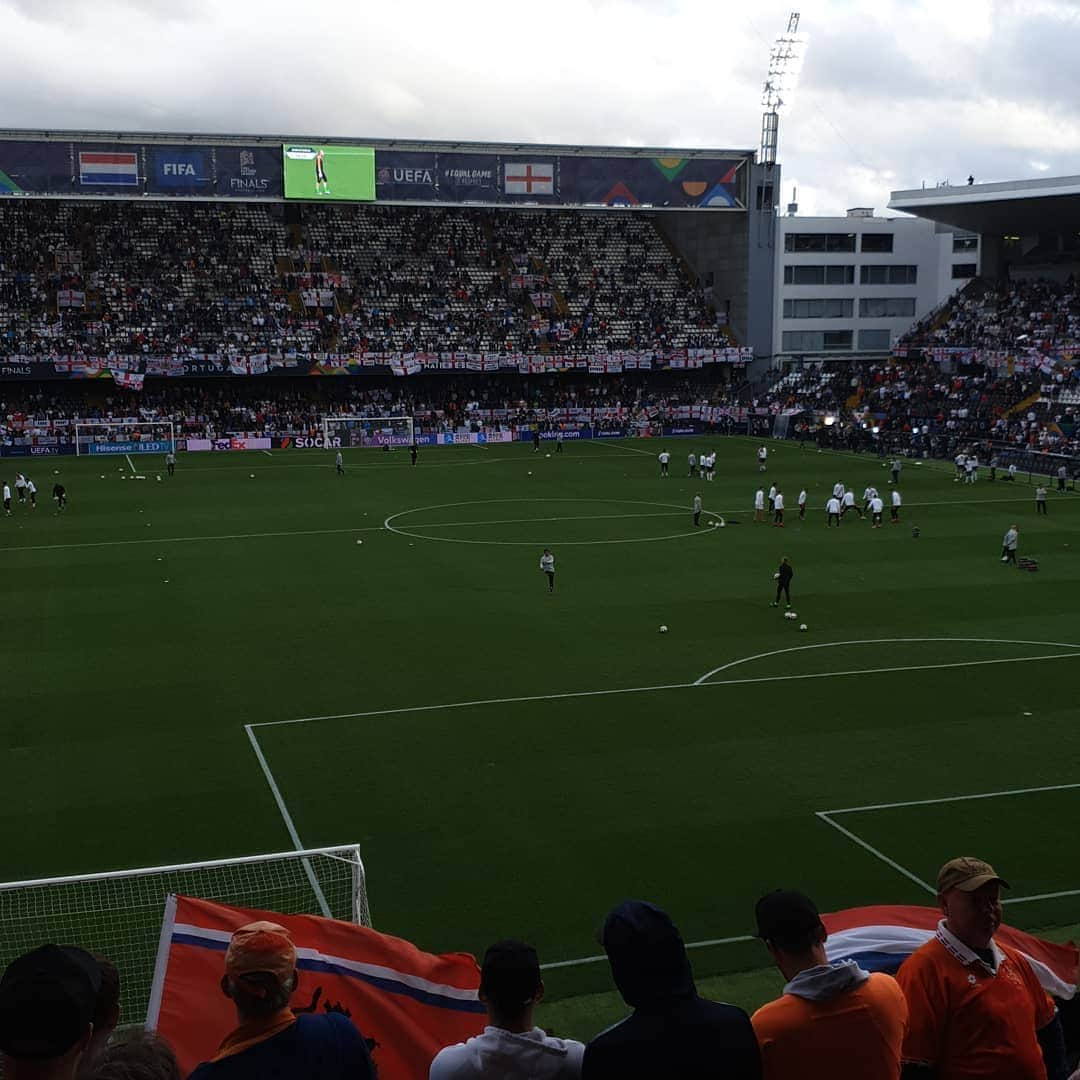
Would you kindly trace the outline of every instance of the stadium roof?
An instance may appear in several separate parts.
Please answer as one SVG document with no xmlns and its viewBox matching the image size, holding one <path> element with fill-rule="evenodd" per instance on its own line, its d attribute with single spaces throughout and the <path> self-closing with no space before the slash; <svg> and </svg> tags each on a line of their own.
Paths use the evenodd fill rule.
<svg viewBox="0 0 1080 1080">
<path fill-rule="evenodd" d="M 397 139 L 331 136 L 308 132 L 300 134 L 238 134 L 174 132 L 126 132 L 79 130 L 0 129 L 0 139 L 125 143 L 208 144 L 279 145 L 286 142 L 311 141 L 327 145 L 339 144 L 368 146 L 383 150 L 515 154 L 533 152 L 548 154 L 655 158 L 704 159 L 737 157 L 754 159 L 755 149 L 604 146 L 518 142 L 479 142 L 456 140 Z"/>
<path fill-rule="evenodd" d="M 1080 230 L 1080 176 L 932 188 L 893 192 L 888 206 L 890 210 L 901 211 L 983 235 L 1001 235 Z"/>
</svg>

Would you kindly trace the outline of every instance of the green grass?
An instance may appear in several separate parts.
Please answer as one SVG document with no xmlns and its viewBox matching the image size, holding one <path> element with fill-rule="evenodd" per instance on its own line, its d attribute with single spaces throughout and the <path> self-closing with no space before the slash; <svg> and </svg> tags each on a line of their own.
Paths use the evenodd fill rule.
<svg viewBox="0 0 1080 1080">
<path fill-rule="evenodd" d="M 769 464 L 792 506 L 801 484 L 810 490 L 811 517 L 781 530 L 752 523 L 752 496 L 760 478 L 750 440 L 721 440 L 714 484 L 683 478 L 686 451 L 708 443 L 673 439 L 673 478 L 658 480 L 654 442 L 568 444 L 564 455 L 534 455 L 527 445 L 430 449 L 413 470 L 406 454 L 348 451 L 344 478 L 324 451 L 182 456 L 174 479 L 154 480 L 160 459 L 134 461 L 147 480 L 134 480 L 124 458 L 30 461 L 43 505 L 0 521 L 0 586 L 7 616 L 5 700 L 0 731 L 6 769 L 0 880 L 286 850 L 292 844 L 243 727 L 309 717 L 339 718 L 253 729 L 305 846 L 359 842 L 367 865 L 375 925 L 433 950 L 482 950 L 489 941 L 514 934 L 535 941 L 545 962 L 596 955 L 595 927 L 621 897 L 644 896 L 670 909 L 688 942 L 746 935 L 757 895 L 780 884 L 805 889 L 825 908 L 930 900 L 921 887 L 817 817 L 815 811 L 1072 783 L 1080 744 L 1075 708 L 1080 649 L 1021 642 L 1080 643 L 1080 501 L 1053 495 L 1048 518 L 1035 518 L 1031 489 L 1000 483 L 955 486 L 947 469 L 910 464 L 903 472 L 904 524 L 875 530 L 857 520 L 827 531 L 821 506 L 837 478 L 858 492 L 889 477 L 878 460 L 775 445 Z M 1018 897 L 1080 889 L 1070 851 L 1080 789 L 856 813 L 834 819 L 924 881 L 946 857 L 971 851 L 998 862 Z M 1077 896 L 1012 905 L 1007 919 L 1027 928 L 1075 923 Z M 704 976 L 760 966 L 755 942 L 695 950 L 695 969 Z M 552 1000 L 611 989 L 604 963 L 549 972 Z M 770 608 L 773 569 L 784 553 L 793 560 L 795 607 L 809 634 Z M 1037 575 L 1002 566 L 999 540 L 1011 521 L 1021 523 L 1021 552 L 1040 559 Z M 695 490 L 732 525 L 694 530 L 687 508 Z M 549 597 L 537 560 L 545 544 L 557 555 L 557 593 Z M 47 496 L 58 466 L 72 505 L 56 517 Z M 688 685 L 723 664 L 712 685 Z"/>
</svg>

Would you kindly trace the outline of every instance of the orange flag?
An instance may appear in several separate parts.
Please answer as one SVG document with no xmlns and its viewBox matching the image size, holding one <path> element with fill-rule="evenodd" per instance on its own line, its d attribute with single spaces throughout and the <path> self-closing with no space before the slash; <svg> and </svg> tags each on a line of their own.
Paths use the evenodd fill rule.
<svg viewBox="0 0 1080 1080">
<path fill-rule="evenodd" d="M 364 1036 L 376 1043 L 372 1053 L 381 1080 L 410 1080 L 427 1075 L 432 1058 L 441 1048 L 480 1033 L 486 1022 L 485 1009 L 476 996 L 481 975 L 475 959 L 469 954 L 431 955 L 403 940 L 345 922 L 307 915 L 288 915 L 238 908 L 181 896 L 168 897 L 146 1025 L 164 1036 L 175 1050 L 184 1075 L 214 1055 L 221 1040 L 237 1026 L 234 1007 L 220 989 L 226 949 L 233 930 L 253 921 L 266 919 L 288 928 L 296 947 L 299 982 L 290 1004 L 295 1012 L 339 1011 L 348 1014 Z"/>
</svg>

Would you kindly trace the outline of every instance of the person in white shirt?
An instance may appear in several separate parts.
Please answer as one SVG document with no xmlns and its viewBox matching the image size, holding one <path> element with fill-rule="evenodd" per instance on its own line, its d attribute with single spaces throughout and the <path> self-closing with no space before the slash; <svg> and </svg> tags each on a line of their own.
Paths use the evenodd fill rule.
<svg viewBox="0 0 1080 1080">
<path fill-rule="evenodd" d="M 1008 479 L 1015 482 L 1016 471 L 1017 473 L 1017 466 L 1014 464 L 1010 464 L 1008 467 Z"/>
<path fill-rule="evenodd" d="M 841 523 L 841 504 L 839 499 L 835 495 L 828 500 L 826 507 L 827 513 L 827 526 L 831 527 L 835 518 L 835 522 L 838 528 Z"/>
<path fill-rule="evenodd" d="M 799 520 L 804 520 L 806 511 L 807 493 L 805 489 L 801 489 L 799 493 L 798 498 Z"/>
<path fill-rule="evenodd" d="M 702 499 L 700 494 L 695 494 L 693 498 L 693 522 L 695 527 L 699 527 L 702 510 Z"/>
<path fill-rule="evenodd" d="M 487 1009 L 489 1023 L 481 1034 L 441 1050 L 431 1062 L 428 1080 L 501 1080 L 518 1077 L 539 1080 L 574 1080 L 581 1075 L 584 1046 L 581 1042 L 551 1037 L 533 1023 L 534 1006 L 543 999 L 544 988 L 535 950 L 521 942 L 505 941 L 492 945 L 485 953 L 478 996 Z"/>
<path fill-rule="evenodd" d="M 883 501 L 879 496 L 875 495 L 870 504 L 870 511 L 872 515 L 872 528 L 880 528 L 882 523 L 882 514 L 884 505 Z"/>
<path fill-rule="evenodd" d="M 706 460 L 706 479 L 710 482 L 714 480 L 714 472 L 716 456 L 716 452 L 715 451 L 708 453 Z"/>
<path fill-rule="evenodd" d="M 688 456 L 688 477 L 694 477 L 697 472 L 697 459 L 694 453 L 692 451 Z"/>
<path fill-rule="evenodd" d="M 878 494 L 875 488 L 871 486 L 867 486 L 864 491 L 864 511 L 869 509 L 872 499 Z"/>
<path fill-rule="evenodd" d="M 759 487 L 755 494 L 754 500 L 755 518 L 755 522 L 764 522 L 764 502 L 765 498 L 764 489 Z"/>
<path fill-rule="evenodd" d="M 784 498 L 781 490 L 778 488 L 773 502 L 774 512 L 774 527 L 784 527 Z"/>
<path fill-rule="evenodd" d="M 2 498 L 4 510 L 6 516 L 11 516 L 11 489 L 5 480 L 2 486 Z"/>
<path fill-rule="evenodd" d="M 972 484 L 976 481 L 977 477 L 978 462 L 976 457 L 970 456 L 965 460 L 966 482 Z"/>
<path fill-rule="evenodd" d="M 17 498 L 19 503 L 24 503 L 26 496 L 26 478 L 21 472 L 16 475 L 15 485 Z"/>
<path fill-rule="evenodd" d="M 659 453 L 658 458 L 660 465 L 660 472 L 661 478 L 667 478 L 669 474 L 668 470 L 670 459 L 670 453 L 665 450 Z"/>
<path fill-rule="evenodd" d="M 769 511 L 773 512 L 775 508 L 775 499 L 778 489 L 775 483 L 770 486 L 768 494 Z"/>
<path fill-rule="evenodd" d="M 845 492 L 845 488 L 843 484 L 838 482 L 834 485 L 833 492 L 833 496 L 842 500 Z"/>
<path fill-rule="evenodd" d="M 174 475 L 175 471 L 175 464 L 176 460 L 174 452 L 170 450 L 165 456 L 165 461 L 167 469 L 167 472 L 170 477 Z"/>
<path fill-rule="evenodd" d="M 857 507 L 855 500 L 854 493 L 850 491 L 845 491 L 842 498 L 842 511 L 845 515 L 849 510 L 856 510 L 861 520 L 863 517 L 863 511 Z"/>
<path fill-rule="evenodd" d="M 540 567 L 543 573 L 547 576 L 549 588 L 549 593 L 553 593 L 554 588 L 555 566 L 554 556 L 549 549 L 545 548 L 540 560 Z"/>
<path fill-rule="evenodd" d="M 954 460 L 957 474 L 957 479 L 961 479 L 965 475 L 966 459 L 966 455 L 962 452 L 957 454 Z"/>
<path fill-rule="evenodd" d="M 1011 562 L 1015 565 L 1017 564 L 1018 526 L 1013 524 L 1005 534 L 1003 540 L 1002 554 L 1001 561 L 1006 563 Z"/>
<path fill-rule="evenodd" d="M 899 523 L 899 512 L 901 505 L 901 497 L 900 493 L 897 489 L 893 489 L 891 493 L 891 523 Z"/>
<path fill-rule="evenodd" d="M 37 490 L 36 486 L 32 480 L 27 479 L 26 484 L 26 489 L 30 499 L 30 505 L 32 510 L 36 510 L 36 496 Z"/>
<path fill-rule="evenodd" d="M 336 453 L 335 462 L 336 473 L 339 475 L 344 475 L 343 460 L 343 456 L 340 450 Z"/>
<path fill-rule="evenodd" d="M 765 472 L 766 470 L 767 454 L 768 452 L 766 447 L 763 444 L 758 451 L 759 472 Z"/>
</svg>

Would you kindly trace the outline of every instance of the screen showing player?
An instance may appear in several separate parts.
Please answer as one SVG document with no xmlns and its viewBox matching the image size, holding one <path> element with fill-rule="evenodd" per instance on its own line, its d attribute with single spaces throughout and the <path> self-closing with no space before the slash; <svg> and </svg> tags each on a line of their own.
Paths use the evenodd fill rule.
<svg viewBox="0 0 1080 1080">
<path fill-rule="evenodd" d="M 370 201 L 375 200 L 375 154 L 373 148 L 359 146 L 303 144 L 283 145 L 284 179 L 284 192 L 287 199 Z"/>
</svg>

